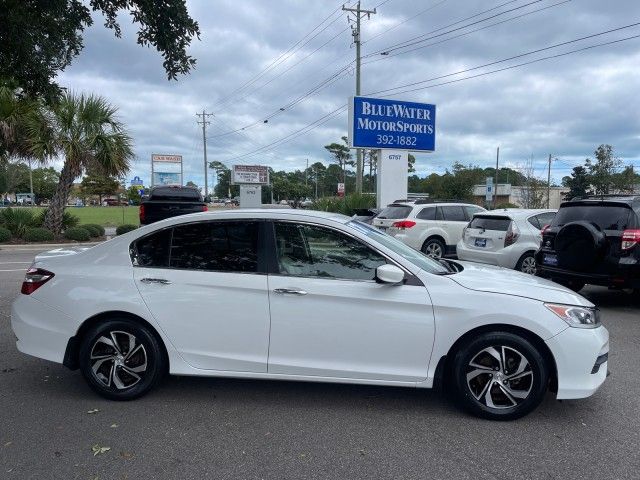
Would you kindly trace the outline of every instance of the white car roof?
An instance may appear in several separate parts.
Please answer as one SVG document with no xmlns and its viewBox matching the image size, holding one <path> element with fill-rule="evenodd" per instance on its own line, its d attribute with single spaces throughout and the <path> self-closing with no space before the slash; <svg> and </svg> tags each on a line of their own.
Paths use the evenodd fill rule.
<svg viewBox="0 0 640 480">
<path fill-rule="evenodd" d="M 509 209 L 501 209 L 482 212 L 475 213 L 474 216 L 506 216 L 510 218 L 519 218 L 528 217 L 539 214 L 549 212 L 554 213 L 558 211 L 554 209 L 523 209 L 511 208 Z"/>
</svg>

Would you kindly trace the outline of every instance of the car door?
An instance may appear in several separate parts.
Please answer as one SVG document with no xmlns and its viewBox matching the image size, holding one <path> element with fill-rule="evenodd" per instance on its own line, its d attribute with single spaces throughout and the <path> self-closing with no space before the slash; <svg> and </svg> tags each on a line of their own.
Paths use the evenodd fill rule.
<svg viewBox="0 0 640 480">
<path fill-rule="evenodd" d="M 425 378 L 434 338 L 434 324 L 432 308 L 427 290 L 419 282 L 396 285 L 381 284 L 375 281 L 375 268 L 390 261 L 383 255 L 360 240 L 338 229 L 314 224 L 283 222 L 274 222 L 275 256 L 275 274 L 269 274 L 269 292 L 271 311 L 271 328 L 268 369 L 269 373 L 353 379 L 400 381 L 419 381 Z"/>
<path fill-rule="evenodd" d="M 269 326 L 269 304 L 266 274 L 261 273 L 258 243 L 260 237 L 259 232 L 266 223 L 255 221 L 230 222 L 226 221 L 204 221 L 179 225 L 157 232 L 138 240 L 133 246 L 134 276 L 137 287 L 151 313 L 175 347 L 189 364 L 199 369 L 247 372 L 267 372 Z"/>
</svg>

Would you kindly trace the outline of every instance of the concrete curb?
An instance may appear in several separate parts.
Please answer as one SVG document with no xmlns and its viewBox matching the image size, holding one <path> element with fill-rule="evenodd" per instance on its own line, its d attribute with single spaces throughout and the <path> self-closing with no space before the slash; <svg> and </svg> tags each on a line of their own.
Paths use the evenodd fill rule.
<svg viewBox="0 0 640 480">
<path fill-rule="evenodd" d="M 57 244 L 43 243 L 17 244 L 12 244 L 0 245 L 0 250 L 31 250 L 35 249 L 39 250 L 49 248 L 74 247 L 88 247 L 97 245 L 104 242 L 87 242 L 83 243 L 61 243 Z"/>
</svg>

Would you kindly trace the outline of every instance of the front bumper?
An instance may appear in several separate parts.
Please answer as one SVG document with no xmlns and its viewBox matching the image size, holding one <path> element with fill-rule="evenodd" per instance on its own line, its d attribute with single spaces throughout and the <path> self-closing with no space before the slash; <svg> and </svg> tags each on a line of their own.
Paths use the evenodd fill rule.
<svg viewBox="0 0 640 480">
<path fill-rule="evenodd" d="M 12 305 L 11 318 L 11 327 L 17 338 L 16 345 L 18 350 L 26 354 L 59 363 L 63 362 L 65 350 L 69 339 L 74 334 L 64 329 L 72 323 L 69 318 L 57 310 L 50 307 L 30 296 L 20 294 Z"/>
<path fill-rule="evenodd" d="M 572 399 L 585 398 L 594 394 L 607 377 L 608 361 L 609 343 L 609 333 L 605 327 L 601 326 L 593 329 L 586 329 L 569 327 L 545 342 L 553 354 L 556 363 L 558 378 L 558 384 L 557 399 Z"/>
</svg>

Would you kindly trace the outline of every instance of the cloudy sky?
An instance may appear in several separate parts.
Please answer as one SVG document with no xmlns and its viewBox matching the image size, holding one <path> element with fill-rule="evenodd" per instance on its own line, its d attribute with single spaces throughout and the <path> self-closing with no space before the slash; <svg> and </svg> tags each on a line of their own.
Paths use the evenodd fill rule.
<svg viewBox="0 0 640 480">
<path fill-rule="evenodd" d="M 441 173 L 455 161 L 482 166 L 493 166 L 498 145 L 502 164 L 522 169 L 532 157 L 536 175 L 546 176 L 547 155 L 554 154 L 552 177 L 558 181 L 602 143 L 612 144 L 621 160 L 640 168 L 640 68 L 640 38 L 610 43 L 640 34 L 640 25 L 621 28 L 640 21 L 639 0 L 511 0 L 364 0 L 361 6 L 378 12 L 362 22 L 362 94 L 380 93 L 398 99 L 437 104 L 437 152 L 416 154 L 418 174 Z M 195 113 L 205 110 L 210 114 L 207 135 L 208 157 L 226 164 L 266 164 L 277 170 L 301 169 L 315 161 L 330 162 L 324 147 L 347 133 L 347 113 L 339 109 L 355 91 L 354 52 L 348 19 L 338 0 L 188 0 L 188 9 L 201 28 L 201 39 L 193 42 L 189 51 L 198 61 L 196 70 L 176 81 L 166 81 L 160 55 L 152 49 L 138 47 L 129 17 L 122 15 L 123 39 L 116 39 L 97 15 L 95 25 L 86 32 L 84 52 L 60 77 L 61 84 L 75 91 L 99 93 L 115 104 L 134 138 L 137 159 L 131 173 L 150 183 L 150 153 L 182 154 L 184 158 L 185 179 L 204 185 L 202 133 Z M 609 44 L 495 73 L 488 72 L 603 43 Z M 555 47 L 549 47 L 614 29 L 620 30 Z M 545 50 L 501 62 L 500 61 L 541 49 Z"/>
</svg>

